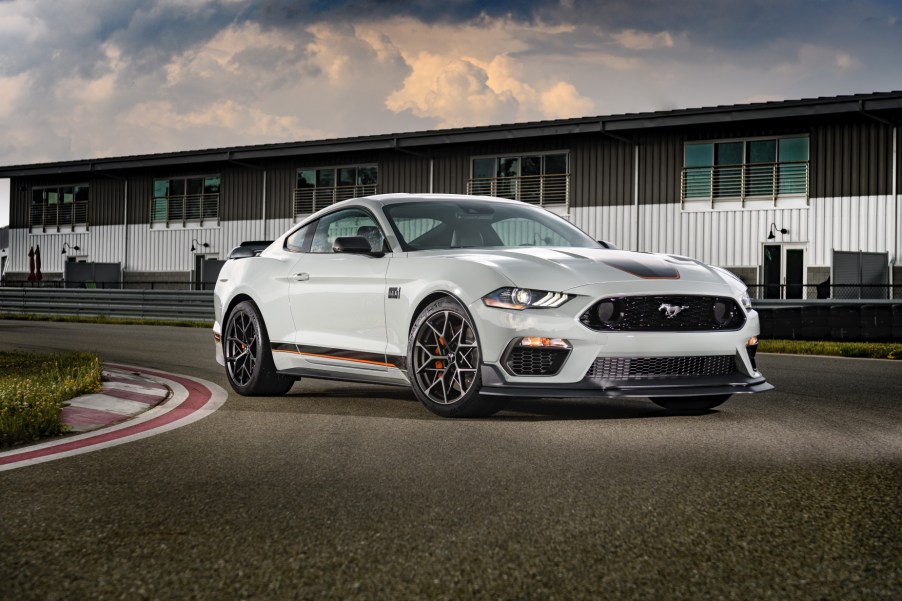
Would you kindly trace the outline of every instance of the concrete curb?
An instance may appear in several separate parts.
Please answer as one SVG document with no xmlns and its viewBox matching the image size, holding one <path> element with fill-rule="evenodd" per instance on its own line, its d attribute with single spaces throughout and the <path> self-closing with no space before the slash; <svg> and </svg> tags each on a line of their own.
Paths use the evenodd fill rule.
<svg viewBox="0 0 902 601">
<path fill-rule="evenodd" d="M 103 384 L 101 393 L 85 395 L 71 399 L 62 410 L 61 417 L 70 432 L 80 433 L 94 430 L 112 425 L 133 417 L 150 409 L 170 397 L 172 393 L 168 386 L 150 379 L 147 375 L 129 369 L 103 365 Z"/>
</svg>

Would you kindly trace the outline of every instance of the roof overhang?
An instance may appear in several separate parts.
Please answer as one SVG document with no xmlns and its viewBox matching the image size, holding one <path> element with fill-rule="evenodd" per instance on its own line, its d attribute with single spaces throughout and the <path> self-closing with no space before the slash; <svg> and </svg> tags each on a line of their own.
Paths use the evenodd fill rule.
<svg viewBox="0 0 902 601">
<path fill-rule="evenodd" d="M 0 177 L 24 177 L 95 173 L 102 176 L 122 171 L 179 165 L 244 163 L 266 159 L 393 149 L 401 151 L 448 145 L 595 133 L 606 133 L 627 143 L 629 134 L 662 128 L 673 128 L 756 121 L 812 118 L 859 113 L 871 117 L 876 113 L 902 111 L 902 91 L 894 92 L 677 110 L 536 122 L 322 140 L 109 158 L 101 159 L 0 167 Z"/>
</svg>

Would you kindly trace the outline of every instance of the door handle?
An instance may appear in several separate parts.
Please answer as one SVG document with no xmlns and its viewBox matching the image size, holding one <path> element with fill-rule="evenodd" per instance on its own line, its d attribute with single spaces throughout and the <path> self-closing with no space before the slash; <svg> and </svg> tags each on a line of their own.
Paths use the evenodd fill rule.
<svg viewBox="0 0 902 601">
<path fill-rule="evenodd" d="M 294 274 L 294 277 L 295 281 L 308 281 L 309 279 L 309 274 L 307 273 L 296 273 L 298 274 Z"/>
</svg>

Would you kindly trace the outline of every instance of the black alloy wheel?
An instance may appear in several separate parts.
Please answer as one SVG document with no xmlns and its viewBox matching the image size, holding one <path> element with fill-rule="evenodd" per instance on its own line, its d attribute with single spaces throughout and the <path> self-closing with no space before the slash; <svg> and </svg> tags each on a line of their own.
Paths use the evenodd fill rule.
<svg viewBox="0 0 902 601">
<path fill-rule="evenodd" d="M 426 307 L 417 318 L 411 331 L 408 344 L 408 374 L 414 391 L 419 400 L 432 412 L 447 417 L 473 417 L 490 415 L 502 407 L 498 400 L 480 396 L 481 382 L 481 355 L 478 335 L 465 309 L 453 299 L 447 297 L 438 300 Z"/>
<path fill-rule="evenodd" d="M 269 341 L 264 324 L 257 308 L 251 301 L 245 301 L 238 304 L 229 315 L 222 340 L 223 352 L 228 380 L 233 389 L 240 394 L 247 396 L 263 396 L 284 394 L 291 388 L 295 380 L 293 377 L 282 375 L 276 371 L 269 346 Z"/>
</svg>

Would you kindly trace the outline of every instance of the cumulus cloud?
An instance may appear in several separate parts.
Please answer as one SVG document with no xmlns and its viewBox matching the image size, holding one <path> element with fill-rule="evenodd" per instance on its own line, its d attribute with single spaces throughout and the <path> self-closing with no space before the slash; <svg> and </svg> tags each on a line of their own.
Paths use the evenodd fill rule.
<svg viewBox="0 0 902 601">
<path fill-rule="evenodd" d="M 611 36 L 621 45 L 625 48 L 633 50 L 649 50 L 659 48 L 672 48 L 674 44 L 673 36 L 667 31 L 652 33 L 630 29 L 624 30 Z"/>
<path fill-rule="evenodd" d="M 562 0 L 486 1 L 413 0 L 409 2 L 252 0 L 0 0 L 0 164 L 5 164 L 400 131 L 740 102 L 748 98 L 776 99 L 876 90 L 902 78 L 898 8 L 873 0 L 861 6 L 825 0 L 818 11 L 803 10 L 794 4 L 777 6 L 770 0 L 725 0 L 714 10 L 702 1 Z"/>
</svg>

